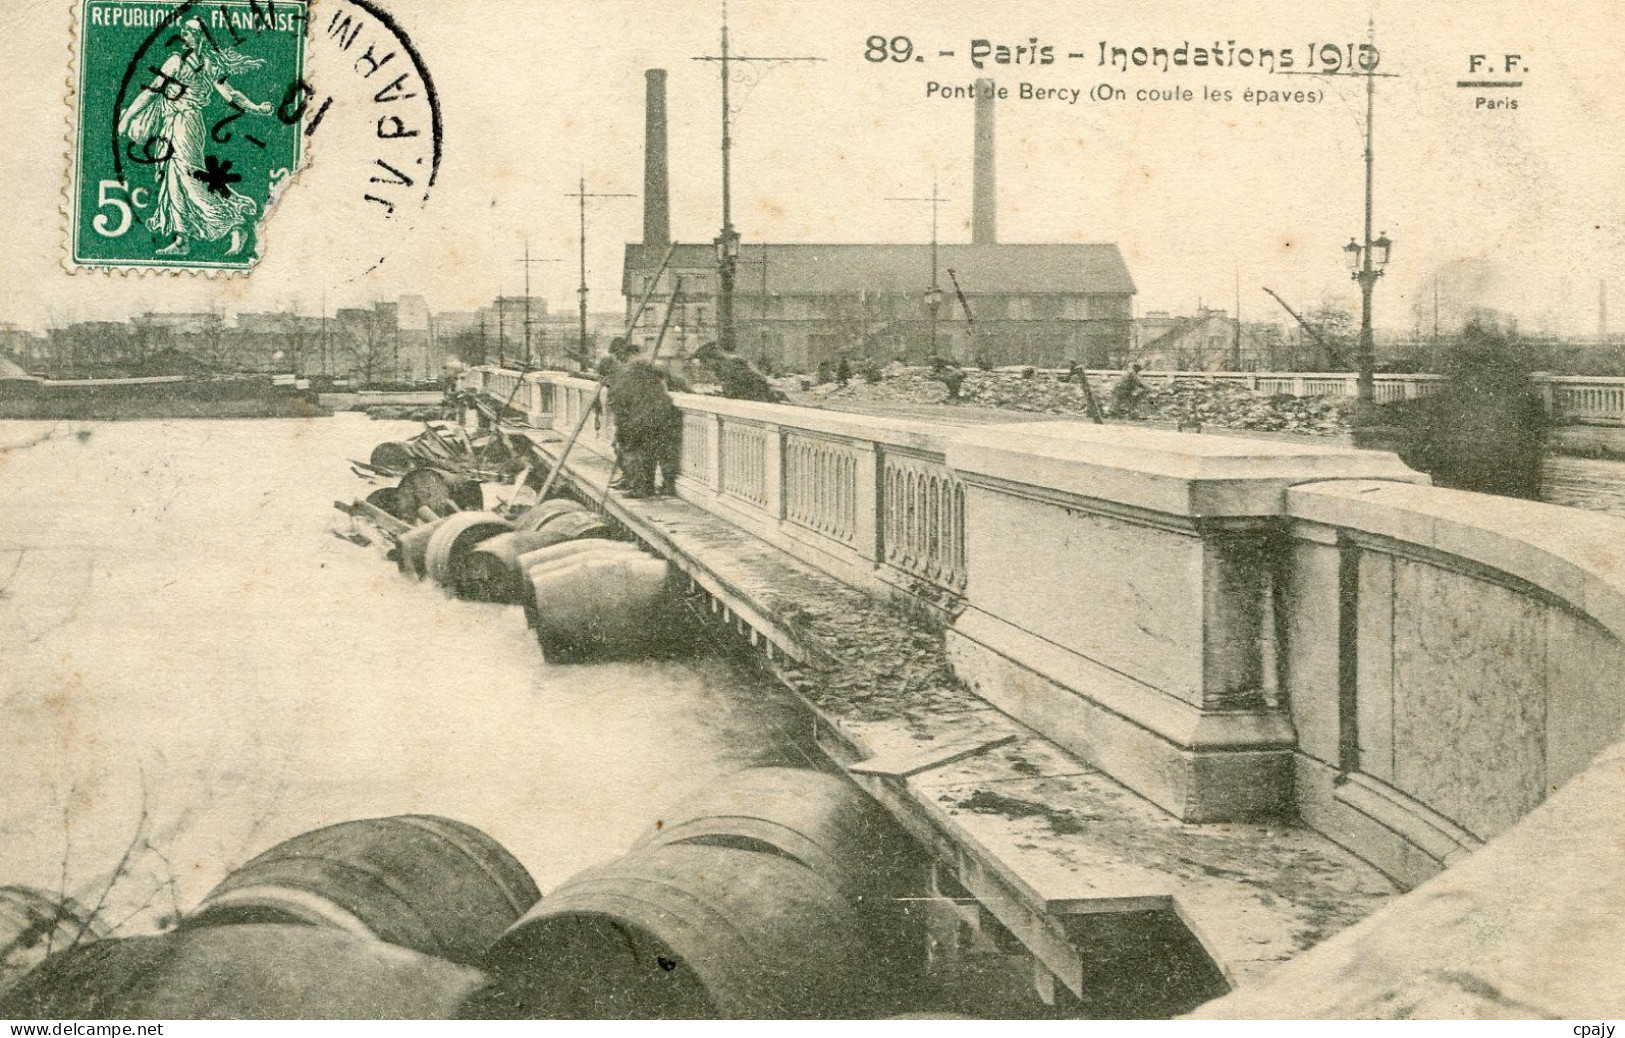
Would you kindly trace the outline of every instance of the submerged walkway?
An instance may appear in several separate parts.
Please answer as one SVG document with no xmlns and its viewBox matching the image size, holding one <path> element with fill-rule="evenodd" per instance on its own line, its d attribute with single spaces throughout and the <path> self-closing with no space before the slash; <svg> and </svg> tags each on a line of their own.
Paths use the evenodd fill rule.
<svg viewBox="0 0 1625 1038">
<path fill-rule="evenodd" d="M 758 647 L 779 679 L 795 692 L 816 718 L 818 744 L 949 866 L 955 880 L 1041 961 L 1052 978 L 1079 994 L 1091 988 L 1091 975 L 1117 978 L 1134 967 L 1123 948 L 1143 938 L 1146 913 L 1173 913 L 1222 968 L 1231 984 L 1241 985 L 1363 918 L 1398 891 L 1384 876 L 1319 835 L 1291 823 L 1185 825 L 984 702 L 953 677 L 937 622 L 842 583 L 693 504 L 678 499 L 628 500 L 610 493 L 606 511 L 707 590 L 718 610 Z M 608 459 L 576 449 L 565 470 L 581 492 L 596 502 L 609 478 Z M 540 447 L 552 458 L 561 446 L 555 440 Z"/>
</svg>

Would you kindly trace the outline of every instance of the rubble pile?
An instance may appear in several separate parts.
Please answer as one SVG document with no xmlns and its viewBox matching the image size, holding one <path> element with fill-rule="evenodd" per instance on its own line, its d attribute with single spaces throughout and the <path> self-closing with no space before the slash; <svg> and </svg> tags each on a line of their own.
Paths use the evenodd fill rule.
<svg viewBox="0 0 1625 1038">
<path fill-rule="evenodd" d="M 1113 380 L 1093 376 L 1090 381 L 1098 402 L 1110 417 L 1184 426 L 1200 425 L 1227 428 L 1338 436 L 1350 429 L 1352 402 L 1343 398 L 1319 397 L 1261 396 L 1244 387 L 1197 376 L 1167 380 L 1152 377 L 1145 380 L 1146 394 L 1135 411 L 1113 406 Z M 1086 416 L 1088 411 L 1082 387 L 1056 371 L 1006 368 L 989 371 L 966 369 L 958 405 L 1067 416 Z M 779 379 L 780 388 L 800 392 L 799 400 L 815 406 L 838 406 L 842 402 L 873 404 L 945 404 L 948 396 L 947 387 L 929 369 L 891 365 L 875 383 L 854 376 L 845 387 L 833 382 L 802 388 L 803 378 Z"/>
</svg>

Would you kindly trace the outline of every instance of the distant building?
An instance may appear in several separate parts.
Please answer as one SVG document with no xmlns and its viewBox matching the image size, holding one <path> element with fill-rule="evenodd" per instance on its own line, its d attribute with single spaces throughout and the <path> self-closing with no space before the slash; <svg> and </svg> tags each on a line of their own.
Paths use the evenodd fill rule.
<svg viewBox="0 0 1625 1038">
<path fill-rule="evenodd" d="M 1134 284 L 1116 244 L 1002 244 L 998 242 L 993 83 L 978 80 L 974 111 L 971 244 L 744 244 L 739 249 L 734 286 L 735 345 L 740 353 L 771 368 L 808 371 L 841 357 L 923 361 L 935 354 L 970 363 L 1061 365 L 1071 361 L 1104 367 L 1131 349 Z M 714 244 L 677 244 L 667 271 L 655 278 L 671 244 L 665 71 L 647 70 L 642 242 L 626 246 L 622 288 L 634 343 L 647 352 L 666 328 L 663 355 L 677 357 L 717 337 L 718 260 Z M 933 250 L 940 298 L 933 311 L 926 294 L 933 284 Z M 648 294 L 649 305 L 638 315 L 638 303 Z"/>
<path fill-rule="evenodd" d="M 1161 311 L 1149 311 L 1134 322 L 1135 346 L 1128 360 L 1152 369 L 1194 371 L 1253 371 L 1278 369 L 1293 346 L 1278 325 L 1266 323 L 1242 323 L 1238 340 L 1236 319 L 1226 311 L 1202 307 L 1193 315 L 1174 315 Z"/>
<path fill-rule="evenodd" d="M 938 253 L 938 278 L 942 293 L 936 319 L 936 346 L 932 346 L 932 320 L 927 294 L 932 279 L 930 244 L 768 244 L 741 246 L 735 288 L 736 344 L 741 353 L 779 369 L 810 371 L 841 356 L 922 361 L 934 353 L 969 364 L 981 357 L 992 363 L 1061 366 L 1074 360 L 1099 368 L 1126 354 L 1131 346 L 1133 283 L 1117 246 L 1108 244 L 942 244 Z M 665 356 L 682 356 L 716 337 L 716 255 L 713 245 L 680 244 L 632 333 L 642 349 L 651 347 L 666 322 Z M 627 245 L 623 285 L 629 321 L 665 254 L 665 248 Z M 679 279 L 682 297 L 668 322 L 666 312 Z M 964 295 L 963 304 L 954 290 L 953 278 Z"/>
</svg>

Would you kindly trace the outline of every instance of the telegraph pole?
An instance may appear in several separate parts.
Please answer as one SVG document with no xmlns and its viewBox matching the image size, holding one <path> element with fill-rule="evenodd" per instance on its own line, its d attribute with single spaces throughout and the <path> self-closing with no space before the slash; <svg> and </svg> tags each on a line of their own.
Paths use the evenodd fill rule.
<svg viewBox="0 0 1625 1038">
<path fill-rule="evenodd" d="M 1242 330 L 1241 321 L 1242 317 L 1239 272 L 1239 266 L 1235 274 L 1235 326 L 1233 344 L 1232 370 L 1237 371 L 1242 370 Z"/>
<path fill-rule="evenodd" d="M 732 352 L 736 347 L 733 299 L 733 293 L 740 238 L 731 221 L 731 152 L 729 72 L 729 62 L 761 62 L 770 63 L 823 61 L 818 57 L 767 57 L 729 54 L 727 0 L 722 0 L 721 45 L 719 55 L 697 56 L 693 60 L 719 62 L 721 78 L 721 160 L 722 182 L 722 229 L 715 242 L 719 268 L 718 321 L 718 345 L 723 351 Z"/>
<path fill-rule="evenodd" d="M 579 203 L 579 265 L 580 279 L 577 291 L 579 306 L 579 337 L 578 346 L 581 362 L 585 365 L 588 358 L 587 323 L 588 313 L 588 289 L 586 277 L 586 207 L 588 198 L 627 198 L 638 197 L 629 193 L 588 193 L 583 176 L 578 182 L 578 191 L 565 196 L 577 198 Z"/>
<path fill-rule="evenodd" d="M 527 237 L 524 248 L 524 257 L 521 261 L 524 265 L 524 356 L 526 367 L 530 366 L 533 361 L 531 338 L 531 328 L 532 324 L 530 303 L 531 299 L 530 269 L 533 264 L 561 262 L 555 259 L 531 259 Z"/>
<path fill-rule="evenodd" d="M 498 338 L 499 367 L 505 367 L 505 310 L 503 293 L 499 284 L 499 290 L 497 298 Z"/>
<path fill-rule="evenodd" d="M 930 320 L 931 356 L 936 357 L 938 350 L 938 317 L 943 294 L 939 282 L 939 255 L 938 214 L 940 203 L 950 200 L 939 195 L 937 181 L 934 176 L 932 187 L 932 195 L 928 197 L 888 197 L 890 201 L 931 203 L 931 278 L 926 297 Z"/>
</svg>

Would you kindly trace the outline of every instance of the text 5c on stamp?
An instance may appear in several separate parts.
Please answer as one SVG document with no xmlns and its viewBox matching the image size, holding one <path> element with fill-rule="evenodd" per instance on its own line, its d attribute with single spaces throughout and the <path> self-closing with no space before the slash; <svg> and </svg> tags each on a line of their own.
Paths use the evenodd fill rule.
<svg viewBox="0 0 1625 1038">
<path fill-rule="evenodd" d="M 311 91 L 304 78 L 307 0 L 81 0 L 69 198 L 69 246 L 72 265 L 84 268 L 140 268 L 247 271 L 258 257 L 258 225 L 283 183 L 300 167 L 302 142 L 301 128 Z"/>
</svg>

